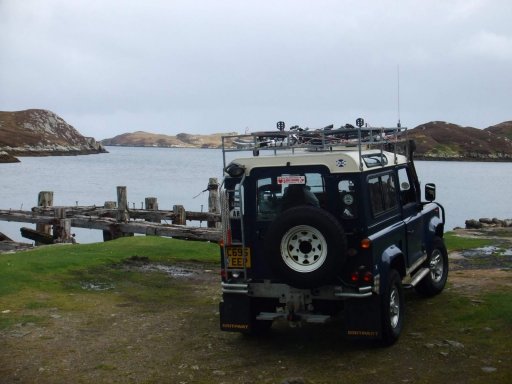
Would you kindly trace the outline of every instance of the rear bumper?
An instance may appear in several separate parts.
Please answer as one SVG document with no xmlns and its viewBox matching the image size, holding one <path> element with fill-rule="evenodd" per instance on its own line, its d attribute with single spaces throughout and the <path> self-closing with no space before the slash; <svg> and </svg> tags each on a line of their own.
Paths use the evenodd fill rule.
<svg viewBox="0 0 512 384">
<path fill-rule="evenodd" d="M 234 294 L 247 295 L 253 297 L 279 298 L 288 296 L 292 291 L 298 290 L 286 284 L 265 282 L 261 283 L 232 283 L 222 282 L 222 294 Z M 374 291 L 374 287 L 370 285 L 355 288 L 351 288 L 339 286 L 325 286 L 312 289 L 300 290 L 314 298 L 325 299 L 362 299 L 371 297 Z"/>
</svg>

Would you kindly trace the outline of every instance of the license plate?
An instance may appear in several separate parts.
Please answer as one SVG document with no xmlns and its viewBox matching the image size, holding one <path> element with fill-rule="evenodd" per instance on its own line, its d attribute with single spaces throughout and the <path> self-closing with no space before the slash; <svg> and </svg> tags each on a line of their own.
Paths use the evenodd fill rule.
<svg viewBox="0 0 512 384">
<path fill-rule="evenodd" d="M 245 257 L 245 267 L 250 269 L 251 265 L 251 259 L 250 248 L 234 247 L 226 247 L 226 254 L 228 261 L 228 268 L 244 268 L 244 255 Z"/>
</svg>

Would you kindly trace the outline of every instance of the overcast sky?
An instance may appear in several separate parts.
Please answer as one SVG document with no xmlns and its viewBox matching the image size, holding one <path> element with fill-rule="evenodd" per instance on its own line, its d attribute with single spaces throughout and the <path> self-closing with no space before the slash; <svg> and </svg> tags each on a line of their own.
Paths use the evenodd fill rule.
<svg viewBox="0 0 512 384">
<path fill-rule="evenodd" d="M 372 126 L 395 126 L 400 112 L 401 124 L 411 128 L 429 121 L 438 120 L 482 128 L 512 119 L 512 0 L 424 0 L 420 1 L 322 0 L 0 0 L 0 110 L 7 111 L 40 108 L 54 111 L 84 135 L 101 139 L 139 130 L 172 135 L 182 132 L 193 133 L 238 132 L 274 129 L 276 121 L 283 120 L 288 125 L 320 127 L 333 123 L 338 126 L 362 117 Z"/>
</svg>

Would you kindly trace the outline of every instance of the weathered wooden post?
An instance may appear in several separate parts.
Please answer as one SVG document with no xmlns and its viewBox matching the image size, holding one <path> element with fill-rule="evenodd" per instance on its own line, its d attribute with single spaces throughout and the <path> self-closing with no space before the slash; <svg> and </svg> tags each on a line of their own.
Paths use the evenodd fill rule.
<svg viewBox="0 0 512 384">
<path fill-rule="evenodd" d="M 104 209 L 116 209 L 117 205 L 118 204 L 114 201 L 106 201 L 104 204 Z"/>
<path fill-rule="evenodd" d="M 113 239 L 113 232 L 110 230 L 103 230 L 103 241 L 108 241 Z M 110 209 L 112 210 L 117 208 L 117 203 L 114 201 L 105 201 L 104 205 L 104 209 Z"/>
<path fill-rule="evenodd" d="M 174 205 L 173 207 L 174 217 L 172 221 L 172 224 L 182 225 L 186 225 L 186 213 L 185 209 L 183 205 Z"/>
<path fill-rule="evenodd" d="M 129 221 L 129 216 L 127 198 L 127 191 L 126 186 L 117 186 L 117 211 L 116 215 L 117 225 L 111 225 L 109 231 L 105 230 L 103 232 L 103 237 L 104 241 L 107 241 L 115 239 L 126 236 L 133 236 L 133 233 L 125 233 L 121 232 L 118 223 L 125 223 Z M 115 208 L 115 204 L 111 204 L 114 202 L 105 202 L 105 208 L 107 204 L 110 209 L 113 205 Z"/>
<path fill-rule="evenodd" d="M 152 211 L 158 211 L 158 205 L 157 198 L 155 197 L 146 197 L 145 200 L 145 210 Z M 146 221 L 153 222 L 160 222 L 159 218 L 157 214 L 153 215 L 152 215 L 146 219 Z"/>
<path fill-rule="evenodd" d="M 129 221 L 128 205 L 127 200 L 127 193 L 126 186 L 117 186 L 117 220 L 118 222 L 122 222 L 124 223 Z"/>
<path fill-rule="evenodd" d="M 38 197 L 38 206 L 40 207 L 44 207 L 44 208 L 53 206 L 53 191 L 40 191 Z"/>
<path fill-rule="evenodd" d="M 71 230 L 71 219 L 66 218 L 66 208 L 56 208 L 54 212 L 55 218 L 58 219 L 58 224 L 53 225 L 53 235 L 54 241 L 59 242 L 67 243 L 72 241 Z"/>
<path fill-rule="evenodd" d="M 220 214 L 220 203 L 218 191 L 219 185 L 217 178 L 210 178 L 207 188 L 209 192 L 208 203 L 208 209 L 209 213 L 215 213 Z M 207 224 L 208 228 L 219 228 L 221 223 L 213 221 L 208 221 Z"/>
<path fill-rule="evenodd" d="M 44 208 L 53 206 L 53 191 L 41 191 L 38 195 L 38 207 L 42 207 Z M 39 232 L 49 235 L 51 235 L 51 230 L 52 226 L 48 224 L 36 224 L 36 231 Z M 44 244 L 37 241 L 35 243 L 36 247 L 38 245 Z"/>
</svg>

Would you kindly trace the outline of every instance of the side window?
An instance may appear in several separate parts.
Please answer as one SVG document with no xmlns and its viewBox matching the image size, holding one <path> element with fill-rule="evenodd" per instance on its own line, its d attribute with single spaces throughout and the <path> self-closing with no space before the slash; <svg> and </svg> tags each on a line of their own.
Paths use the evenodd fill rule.
<svg viewBox="0 0 512 384">
<path fill-rule="evenodd" d="M 352 180 L 341 180 L 338 184 L 338 189 L 341 202 L 342 210 L 341 214 L 343 219 L 352 219 L 357 218 L 357 198 L 356 200 L 357 192 L 355 186 Z"/>
<path fill-rule="evenodd" d="M 400 190 L 400 195 L 401 205 L 405 205 L 416 202 L 416 196 L 414 188 L 414 184 L 409 176 L 406 168 L 402 168 L 398 170 L 398 175 Z"/>
<path fill-rule="evenodd" d="M 384 201 L 384 209 L 386 210 L 394 208 L 398 205 L 395 184 L 394 179 L 392 174 L 388 174 L 381 176 L 381 184 L 383 193 Z"/>
<path fill-rule="evenodd" d="M 387 211 L 392 210 L 398 206 L 395 184 L 393 176 L 391 173 L 387 173 L 370 177 L 368 180 L 368 185 L 370 197 L 371 208 L 374 216 L 376 216 Z"/>
</svg>

